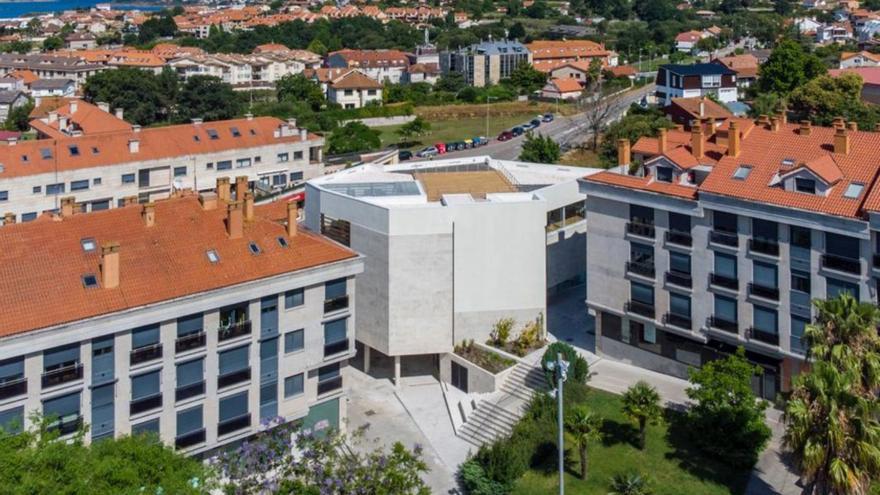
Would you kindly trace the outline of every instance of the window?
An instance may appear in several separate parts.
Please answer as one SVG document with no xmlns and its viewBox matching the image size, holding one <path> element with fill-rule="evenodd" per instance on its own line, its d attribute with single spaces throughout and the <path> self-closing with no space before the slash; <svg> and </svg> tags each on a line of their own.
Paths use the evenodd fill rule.
<svg viewBox="0 0 880 495">
<path fill-rule="evenodd" d="M 284 345 L 285 353 L 289 353 L 299 351 L 304 349 L 304 329 L 298 329 L 285 334 L 284 339 Z"/>
<path fill-rule="evenodd" d="M 21 156 L 21 161 L 25 163 L 28 163 L 29 161 L 29 156 L 26 154 L 22 155 Z"/>
<path fill-rule="evenodd" d="M 32 193 L 34 194 L 38 194 L 42 192 L 42 186 L 34 186 L 32 189 Z"/>
<path fill-rule="evenodd" d="M 844 293 L 848 293 L 856 299 L 859 300 L 859 287 L 857 284 L 831 278 L 826 278 L 826 298 L 829 299 L 836 297 Z"/>
<path fill-rule="evenodd" d="M 158 396 L 160 393 L 160 370 L 155 371 L 132 377 L 131 382 L 132 389 L 131 390 L 132 402 L 137 401 Z"/>
<path fill-rule="evenodd" d="M 80 347 L 78 343 L 76 344 L 60 347 L 44 351 L 43 356 L 43 364 L 45 373 L 79 365 L 80 359 Z"/>
<path fill-rule="evenodd" d="M 301 373 L 285 378 L 284 383 L 284 397 L 289 398 L 300 395 L 304 392 L 304 375 Z"/>
<path fill-rule="evenodd" d="M 690 319 L 691 315 L 691 298 L 688 296 L 670 292 L 670 300 L 669 305 L 670 312 L 674 315 Z"/>
<path fill-rule="evenodd" d="M 752 221 L 752 234 L 754 238 L 774 242 L 778 241 L 778 223 L 762 219 L 754 218 Z"/>
<path fill-rule="evenodd" d="M 23 213 L 21 218 L 22 222 L 27 222 L 35 220 L 37 216 L 37 213 L 33 212 L 28 212 L 30 213 Z"/>
<path fill-rule="evenodd" d="M 278 392 L 278 384 L 277 379 L 268 383 L 262 384 L 259 391 L 259 402 L 260 420 L 261 422 L 278 416 L 277 410 Z"/>
<path fill-rule="evenodd" d="M 671 167 L 664 167 L 658 166 L 655 167 L 656 171 L 656 180 L 664 182 L 672 182 L 673 178 L 673 172 Z"/>
<path fill-rule="evenodd" d="M 70 155 L 76 157 L 74 156 L 79 156 L 80 153 L 77 145 L 69 145 L 68 147 Z"/>
<path fill-rule="evenodd" d="M 159 324 L 142 327 L 132 330 L 131 334 L 132 342 L 132 349 L 137 349 L 154 345 L 158 343 L 160 338 L 159 331 Z"/>
<path fill-rule="evenodd" d="M 714 75 L 706 75 L 702 76 L 702 86 L 705 88 L 716 88 L 721 86 L 721 74 L 716 74 Z"/>
<path fill-rule="evenodd" d="M 2 191 L 0 191 L 0 201 L 8 201 L 8 191 L 4 190 Z"/>
<path fill-rule="evenodd" d="M 729 233 L 737 233 L 738 229 L 737 222 L 738 224 L 737 215 L 720 211 L 713 211 L 713 228 L 716 230 Z"/>
<path fill-rule="evenodd" d="M 675 213 L 669 212 L 669 228 L 671 231 L 685 233 L 690 233 L 691 229 L 691 218 L 686 215 Z"/>
<path fill-rule="evenodd" d="M 236 168 L 243 168 L 250 167 L 251 165 L 251 159 L 249 158 L 243 158 L 241 159 L 237 159 L 236 162 Z"/>
<path fill-rule="evenodd" d="M 253 162 L 257 164 L 260 164 L 262 160 L 262 157 L 260 156 L 256 156 L 253 158 Z"/>
<path fill-rule="evenodd" d="M 236 138 L 240 137 L 242 135 L 241 134 L 238 128 L 233 126 L 233 127 L 230 128 L 231 135 Z"/>
<path fill-rule="evenodd" d="M 98 287 L 98 283 L 96 275 L 92 274 L 87 274 L 82 276 L 82 283 L 85 288 L 93 288 Z"/>
<path fill-rule="evenodd" d="M 743 165 L 739 165 L 733 174 L 733 178 L 740 180 L 745 180 L 749 175 L 752 169 L 752 166 Z"/>
<path fill-rule="evenodd" d="M 260 247 L 254 242 L 250 242 L 248 246 L 250 253 L 254 255 L 258 255 L 262 252 L 261 251 Z"/>
<path fill-rule="evenodd" d="M 654 291 L 653 287 L 635 282 L 631 282 L 631 300 L 652 306 L 654 305 Z"/>
<path fill-rule="evenodd" d="M 324 355 L 327 356 L 340 353 L 348 350 L 349 344 L 347 337 L 347 318 L 344 318 L 324 323 L 324 342 L 325 350 Z"/>
<path fill-rule="evenodd" d="M 670 271 L 683 274 L 691 274 L 691 257 L 686 254 L 675 252 L 669 252 Z"/>
<path fill-rule="evenodd" d="M 280 236 L 278 238 L 277 236 L 277 241 L 280 247 L 284 248 L 288 248 L 289 246 L 288 242 L 284 237 Z"/>
<path fill-rule="evenodd" d="M 23 431 L 24 421 L 24 406 L 20 406 L 4 411 L 0 411 L 0 430 L 9 433 L 17 433 Z"/>
<path fill-rule="evenodd" d="M 198 333 L 203 331 L 203 313 L 197 313 L 183 317 L 177 319 L 177 336 L 180 337 Z"/>
<path fill-rule="evenodd" d="M 291 182 L 302 181 L 304 177 L 303 172 L 293 172 L 291 173 L 290 174 L 290 180 Z"/>
<path fill-rule="evenodd" d="M 775 265 L 773 265 L 755 261 L 753 264 L 753 279 L 755 284 L 764 287 L 773 288 L 777 288 L 777 269 Z"/>
<path fill-rule="evenodd" d="M 303 152 L 304 151 L 294 151 L 293 156 L 294 160 L 302 160 L 304 155 Z"/>
<path fill-rule="evenodd" d="M 346 282 L 347 282 L 345 278 L 341 278 L 325 283 L 325 300 L 335 299 L 346 295 Z"/>
<path fill-rule="evenodd" d="M 187 167 L 183 166 L 179 167 L 175 167 L 173 173 L 174 177 L 186 176 L 187 174 Z"/>
<path fill-rule="evenodd" d="M 207 129 L 206 131 L 208 135 L 211 140 L 217 140 L 219 137 L 217 131 L 214 129 Z"/>
<path fill-rule="evenodd" d="M 290 290 L 285 292 L 285 309 L 289 309 L 300 306 L 304 304 L 304 289 L 300 288 L 298 289 Z"/>
<path fill-rule="evenodd" d="M 101 185 L 102 183 L 102 178 L 94 178 L 92 181 L 93 186 Z"/>
<path fill-rule="evenodd" d="M 55 418 L 49 424 L 49 429 L 59 430 L 62 435 L 73 433 L 80 425 L 80 392 L 73 393 L 43 401 L 43 416 Z"/>
<path fill-rule="evenodd" d="M 790 226 L 790 245 L 809 250 L 811 247 L 811 231 L 807 228 L 796 226 Z"/>
<path fill-rule="evenodd" d="M 796 291 L 802 292 L 807 294 L 811 294 L 811 279 L 809 273 L 792 270 L 791 273 L 791 290 Z"/>
<path fill-rule="evenodd" d="M 175 394 L 178 401 L 188 398 L 204 394 L 204 358 L 197 359 L 176 365 L 176 390 Z"/>
<path fill-rule="evenodd" d="M 110 205 L 110 199 L 105 199 L 107 200 L 102 200 L 94 201 L 90 203 L 91 207 L 91 211 L 101 211 L 109 209 Z"/>
<path fill-rule="evenodd" d="M 225 351 L 219 353 L 219 372 L 221 378 L 227 377 L 227 380 L 219 380 L 218 387 L 230 385 L 251 379 L 250 378 L 249 369 L 249 345 L 248 345 Z"/>
<path fill-rule="evenodd" d="M 260 381 L 265 384 L 271 381 L 277 381 L 278 359 L 278 337 L 260 341 Z"/>
<path fill-rule="evenodd" d="M 98 383 L 106 381 L 113 380 L 115 376 L 114 349 L 114 336 L 110 335 L 105 337 L 97 338 L 92 341 L 92 379 L 93 383 Z"/>
<path fill-rule="evenodd" d="M 219 404 L 219 419 L 221 423 L 243 417 L 248 414 L 248 394 L 246 391 L 241 393 L 220 399 Z"/>
<path fill-rule="evenodd" d="M 40 152 L 42 160 L 43 159 L 51 159 L 53 156 L 51 149 L 47 148 L 40 148 Z"/>
<path fill-rule="evenodd" d="M 641 244 L 634 242 L 630 242 L 630 261 L 637 263 L 654 264 L 654 250 L 653 246 Z"/>
<path fill-rule="evenodd" d="M 817 193 L 816 192 L 816 184 L 815 180 L 811 179 L 799 178 L 795 178 L 795 190 L 798 192 L 813 194 Z"/>
<path fill-rule="evenodd" d="M 178 438 L 201 431 L 203 428 L 203 407 L 200 405 L 177 413 L 176 435 Z"/>
<path fill-rule="evenodd" d="M 848 199 L 855 199 L 859 197 L 862 192 L 864 188 L 864 184 L 858 183 L 849 184 L 844 193 L 844 197 Z"/>
<path fill-rule="evenodd" d="M 211 249 L 211 250 L 206 251 L 206 255 L 209 261 L 213 264 L 215 264 L 219 262 L 219 256 L 216 250 Z"/>
<path fill-rule="evenodd" d="M 200 142 L 200 136 L 196 135 L 193 135 L 193 140 L 196 142 Z"/>
<path fill-rule="evenodd" d="M 48 195 L 63 194 L 65 191 L 65 183 L 58 183 L 56 184 L 50 184 L 46 186 L 46 194 Z"/>
<path fill-rule="evenodd" d="M 753 327 L 764 332 L 773 334 L 777 333 L 778 321 L 777 311 L 759 306 L 753 306 Z"/>
<path fill-rule="evenodd" d="M 210 170 L 213 169 L 214 169 L 214 163 L 212 162 L 208 162 L 206 165 L 206 169 Z"/>
<path fill-rule="evenodd" d="M 232 168 L 232 162 L 229 160 L 225 160 L 223 161 L 218 161 L 216 165 L 216 169 L 219 170 L 228 170 Z"/>
<path fill-rule="evenodd" d="M 0 398 L 7 399 L 19 395 L 23 395 L 27 393 L 27 385 L 24 381 L 24 357 L 8 359 L 4 361 L 0 361 Z"/>
<path fill-rule="evenodd" d="M 159 419 L 157 418 L 134 425 L 132 425 L 132 436 L 151 434 L 158 435 L 160 427 Z"/>
<path fill-rule="evenodd" d="M 277 154 L 277 162 L 281 163 L 288 162 L 289 160 L 289 154 L 285 152 L 286 153 L 281 153 Z"/>
<path fill-rule="evenodd" d="M 719 275 L 733 279 L 737 278 L 737 261 L 736 257 L 719 253 L 715 253 L 714 257 L 715 259 L 714 268 L 714 272 Z"/>
<path fill-rule="evenodd" d="M 135 174 L 133 173 L 127 173 L 129 174 L 124 174 L 121 176 L 121 180 L 123 184 L 134 183 L 135 181 Z"/>
<path fill-rule="evenodd" d="M 342 388 L 342 381 L 340 373 L 340 366 L 338 362 L 330 365 L 322 367 L 318 369 L 318 395 L 320 395 L 334 391 Z"/>
<path fill-rule="evenodd" d="M 714 300 L 714 316 L 727 322 L 736 323 L 738 320 L 738 313 L 737 302 L 735 299 L 718 295 L 715 295 Z"/>
<path fill-rule="evenodd" d="M 630 205 L 630 222 L 639 223 L 649 225 L 654 225 L 654 212 L 653 208 L 646 207 L 639 205 Z"/>
<path fill-rule="evenodd" d="M 801 353 L 805 353 L 807 345 L 807 343 L 803 341 L 803 337 L 806 327 L 810 322 L 808 319 L 794 315 L 791 315 L 791 324 L 790 347 L 791 351 Z"/>
<path fill-rule="evenodd" d="M 830 233 L 825 233 L 826 243 L 826 251 L 827 253 L 841 257 L 853 259 L 858 259 L 860 251 L 859 241 L 857 238 Z"/>
<path fill-rule="evenodd" d="M 93 146 L 92 145 L 91 150 L 93 155 L 95 155 L 99 154 L 99 149 L 97 147 Z"/>
</svg>

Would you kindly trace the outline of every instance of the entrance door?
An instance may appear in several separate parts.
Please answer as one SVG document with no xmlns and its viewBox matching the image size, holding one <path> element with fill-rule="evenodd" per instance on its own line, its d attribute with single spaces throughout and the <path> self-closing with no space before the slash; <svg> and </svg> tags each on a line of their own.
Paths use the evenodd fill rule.
<svg viewBox="0 0 880 495">
<path fill-rule="evenodd" d="M 451 379 L 452 385 L 466 393 L 468 393 L 468 369 L 453 361 L 451 364 Z"/>
</svg>

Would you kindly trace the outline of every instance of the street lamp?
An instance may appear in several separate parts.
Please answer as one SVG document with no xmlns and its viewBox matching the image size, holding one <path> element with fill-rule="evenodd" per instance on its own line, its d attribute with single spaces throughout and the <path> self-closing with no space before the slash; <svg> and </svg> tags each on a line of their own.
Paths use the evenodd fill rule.
<svg viewBox="0 0 880 495">
<path fill-rule="evenodd" d="M 488 140 L 490 136 L 489 131 L 489 109 L 490 105 L 489 104 L 492 99 L 498 99 L 498 97 L 494 97 L 487 94 L 486 97 L 486 134 L 485 136 Z"/>
<path fill-rule="evenodd" d="M 564 495 L 564 437 L 563 414 L 563 384 L 566 380 L 569 366 L 569 362 L 563 360 L 561 354 L 557 351 L 556 361 L 547 363 L 547 367 L 550 371 L 554 371 L 557 384 L 556 392 L 557 400 L 558 442 L 558 459 L 559 481 L 559 495 Z"/>
</svg>

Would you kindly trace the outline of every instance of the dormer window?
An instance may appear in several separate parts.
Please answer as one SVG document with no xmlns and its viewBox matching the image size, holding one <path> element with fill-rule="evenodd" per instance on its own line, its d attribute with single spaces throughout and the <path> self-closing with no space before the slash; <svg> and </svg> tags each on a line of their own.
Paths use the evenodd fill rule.
<svg viewBox="0 0 880 495">
<path fill-rule="evenodd" d="M 798 192 L 813 194 L 816 194 L 816 181 L 812 179 L 800 178 L 795 178 L 795 190 Z"/>
<path fill-rule="evenodd" d="M 656 166 L 656 180 L 663 182 L 667 182 L 671 183 L 673 179 L 673 172 L 670 167 L 666 167 Z"/>
</svg>

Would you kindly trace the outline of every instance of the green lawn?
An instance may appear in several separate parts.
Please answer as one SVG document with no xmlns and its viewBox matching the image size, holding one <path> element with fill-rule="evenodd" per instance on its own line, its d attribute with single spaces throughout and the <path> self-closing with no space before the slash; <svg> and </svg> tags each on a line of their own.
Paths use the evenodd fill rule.
<svg viewBox="0 0 880 495">
<path fill-rule="evenodd" d="M 528 115 L 497 117 L 490 117 L 489 124 L 489 134 L 486 136 L 486 118 L 472 118 L 453 120 L 431 121 L 431 130 L 428 134 L 415 138 L 413 143 L 408 143 L 402 148 L 416 150 L 440 142 L 460 141 L 478 136 L 485 136 L 494 139 L 501 131 L 526 122 L 537 115 L 537 111 L 534 115 Z M 383 148 L 392 145 L 397 145 L 400 141 L 400 137 L 395 131 L 401 127 L 400 125 L 375 127 L 374 129 L 380 131 Z"/>
<path fill-rule="evenodd" d="M 646 451 L 635 448 L 637 431 L 633 423 L 623 416 L 620 396 L 590 388 L 585 401 L 590 408 L 604 418 L 604 439 L 591 445 L 588 452 L 589 472 L 587 481 L 579 479 L 579 463 L 576 445 L 569 435 L 566 439 L 566 491 L 573 494 L 606 495 L 610 490 L 610 479 L 618 473 L 639 472 L 650 480 L 650 485 L 655 495 L 699 494 L 704 495 L 743 494 L 749 475 L 748 470 L 736 470 L 728 465 L 707 458 L 686 442 L 684 432 L 686 428 L 679 413 L 669 412 L 670 420 L 663 425 L 648 427 Z M 555 453 L 540 460 L 541 466 L 532 468 L 518 482 L 512 494 L 518 495 L 549 494 L 558 492 L 558 476 Z"/>
</svg>

